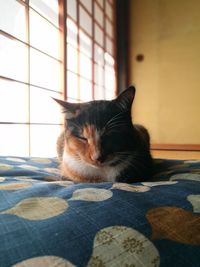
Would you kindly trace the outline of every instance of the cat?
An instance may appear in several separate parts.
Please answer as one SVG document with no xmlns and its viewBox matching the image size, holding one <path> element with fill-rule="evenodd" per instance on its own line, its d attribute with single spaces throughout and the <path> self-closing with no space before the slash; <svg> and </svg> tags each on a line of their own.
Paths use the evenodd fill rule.
<svg viewBox="0 0 200 267">
<path fill-rule="evenodd" d="M 98 100 L 82 103 L 71 103 L 57 99 L 53 99 L 62 106 L 64 117 L 64 130 L 60 135 L 57 142 L 57 150 L 60 163 L 61 173 L 64 179 L 68 179 L 77 182 L 124 182 L 129 183 L 147 180 L 151 178 L 152 164 L 152 158 L 150 152 L 150 137 L 148 132 L 143 126 L 132 123 L 131 108 L 135 95 L 135 88 L 131 86 L 124 91 L 114 100 Z"/>
</svg>

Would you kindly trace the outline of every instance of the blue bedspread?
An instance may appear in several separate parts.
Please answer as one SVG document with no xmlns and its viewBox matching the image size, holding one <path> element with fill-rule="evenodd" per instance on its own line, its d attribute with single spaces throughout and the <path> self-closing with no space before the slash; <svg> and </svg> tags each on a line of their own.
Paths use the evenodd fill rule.
<svg viewBox="0 0 200 267">
<path fill-rule="evenodd" d="M 200 267 L 200 161 L 155 160 L 155 174 L 151 182 L 147 182 L 131 184 L 121 183 L 84 183 L 75 184 L 70 181 L 63 181 L 60 176 L 56 159 L 39 158 L 1 157 L 0 162 L 0 267 L 16 266 L 21 267 L 37 266 L 82 267 L 150 267 L 174 267 Z"/>
</svg>

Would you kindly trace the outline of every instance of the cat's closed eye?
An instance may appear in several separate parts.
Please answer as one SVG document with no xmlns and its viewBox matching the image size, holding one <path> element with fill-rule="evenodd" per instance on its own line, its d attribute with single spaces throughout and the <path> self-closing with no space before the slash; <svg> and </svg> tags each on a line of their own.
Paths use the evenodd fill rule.
<svg viewBox="0 0 200 267">
<path fill-rule="evenodd" d="M 78 135 L 74 135 L 76 138 L 84 142 L 87 142 L 87 138 L 83 137 L 85 136 Z"/>
</svg>

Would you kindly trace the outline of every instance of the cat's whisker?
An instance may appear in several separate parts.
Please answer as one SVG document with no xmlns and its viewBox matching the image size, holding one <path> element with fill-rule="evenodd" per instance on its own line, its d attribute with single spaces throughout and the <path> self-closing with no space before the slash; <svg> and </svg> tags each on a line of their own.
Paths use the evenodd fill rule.
<svg viewBox="0 0 200 267">
<path fill-rule="evenodd" d="M 81 125 L 78 124 L 74 122 L 70 122 L 71 125 L 77 127 L 79 129 L 81 129 Z"/>
<path fill-rule="evenodd" d="M 121 159 L 121 161 L 120 159 L 121 163 L 125 163 L 130 167 L 131 167 L 137 170 L 144 167 L 145 166 L 139 159 L 135 158 L 131 158 L 131 160 L 125 159 Z M 139 167 L 141 168 L 138 168 Z"/>
<path fill-rule="evenodd" d="M 120 162 L 119 164 L 123 164 L 128 165 L 126 166 L 131 167 L 136 170 L 138 169 L 137 164 L 133 164 L 135 163 L 131 161 L 126 159 L 119 159 L 119 163 Z"/>
<path fill-rule="evenodd" d="M 106 130 L 107 133 L 114 132 L 121 132 L 121 129 L 118 127 L 113 127 Z M 121 127 L 123 126 L 125 125 L 121 125 Z"/>
<path fill-rule="evenodd" d="M 125 118 L 123 118 L 125 113 L 128 113 L 126 112 L 121 112 L 117 114 L 110 119 L 105 125 L 102 130 L 102 134 L 103 133 L 112 127 L 114 126 L 118 127 L 116 126 L 120 124 L 118 123 L 123 123 L 127 124 L 127 120 L 126 122 Z"/>
<path fill-rule="evenodd" d="M 127 155 L 140 157 L 145 153 L 138 154 L 140 153 L 132 151 L 128 152 L 129 151 L 125 152 L 115 152 L 116 154 L 121 155 Z"/>
<path fill-rule="evenodd" d="M 107 135 L 109 133 L 115 133 L 113 132 L 120 133 L 121 131 L 122 130 L 118 127 L 113 127 L 106 130 Z M 123 127 L 126 125 L 121 125 L 119 126 Z"/>
<path fill-rule="evenodd" d="M 127 122 L 123 120 L 118 120 L 120 121 L 117 121 L 106 126 L 108 127 L 105 128 L 109 129 L 107 128 L 114 126 L 118 126 L 120 124 L 129 124 Z"/>
<path fill-rule="evenodd" d="M 122 112 L 120 113 L 119 113 L 110 119 L 107 123 L 110 123 L 121 118 L 125 117 L 126 113 L 127 112 Z"/>
<path fill-rule="evenodd" d="M 113 154 L 120 156 L 120 155 L 125 156 L 132 156 L 137 155 L 137 153 L 133 151 L 129 152 L 116 152 Z"/>
<path fill-rule="evenodd" d="M 117 130 L 117 128 L 122 127 L 126 125 L 127 125 L 127 123 L 123 123 L 123 124 L 114 125 L 109 127 L 104 127 L 101 132 L 102 136 L 103 135 L 106 133 L 112 132 L 113 130 L 114 128 L 116 132 L 120 132 L 122 130 L 120 129 Z"/>
<path fill-rule="evenodd" d="M 144 155 L 146 154 L 144 153 L 140 153 L 142 154 L 137 153 L 133 153 L 132 151 L 129 153 L 125 153 L 127 152 L 123 153 L 119 152 L 118 154 L 118 152 L 116 153 L 119 157 L 122 156 L 127 156 L 127 157 L 126 159 L 122 158 L 122 160 L 126 160 L 126 161 L 130 159 L 131 159 L 131 163 L 133 161 L 139 163 L 137 164 L 141 164 L 141 160 L 140 160 L 143 156 Z"/>
<path fill-rule="evenodd" d="M 106 123 L 105 127 L 109 124 L 117 119 L 119 118 L 117 117 L 123 116 L 125 116 L 123 115 L 127 112 L 121 112 L 119 113 L 114 116 Z"/>
<path fill-rule="evenodd" d="M 120 126 L 127 125 L 129 124 L 125 121 L 118 121 L 120 122 L 116 122 L 115 124 L 108 125 L 106 128 L 107 130 L 114 127 L 119 127 Z"/>
<path fill-rule="evenodd" d="M 121 122 L 126 122 L 127 124 L 127 120 L 123 118 L 119 118 L 109 123 L 107 123 L 105 127 L 109 127 L 109 126 L 117 124 Z"/>
</svg>

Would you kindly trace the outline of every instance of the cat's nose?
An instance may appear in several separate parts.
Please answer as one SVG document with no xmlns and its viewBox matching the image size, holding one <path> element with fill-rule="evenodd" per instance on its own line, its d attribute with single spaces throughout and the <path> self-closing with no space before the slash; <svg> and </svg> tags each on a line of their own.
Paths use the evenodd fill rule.
<svg viewBox="0 0 200 267">
<path fill-rule="evenodd" d="M 103 156 L 99 156 L 96 160 L 98 161 L 96 162 L 103 163 L 105 161 L 105 157 Z"/>
<path fill-rule="evenodd" d="M 90 158 L 94 161 L 97 161 L 100 155 L 99 152 L 93 152 L 90 157 L 92 157 Z"/>
<path fill-rule="evenodd" d="M 98 163 L 103 163 L 105 161 L 105 157 L 104 156 L 99 154 L 100 153 L 96 153 L 92 155 L 91 158 L 92 160 Z"/>
</svg>

